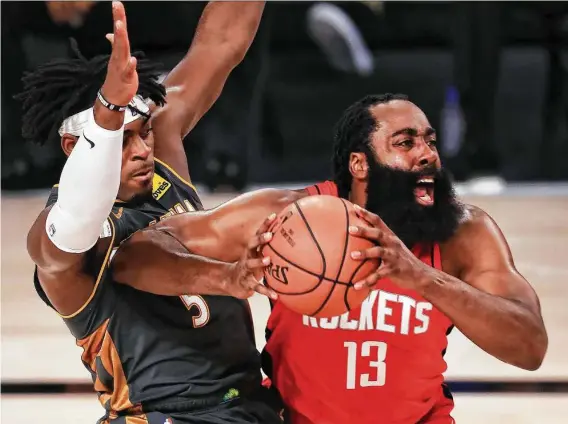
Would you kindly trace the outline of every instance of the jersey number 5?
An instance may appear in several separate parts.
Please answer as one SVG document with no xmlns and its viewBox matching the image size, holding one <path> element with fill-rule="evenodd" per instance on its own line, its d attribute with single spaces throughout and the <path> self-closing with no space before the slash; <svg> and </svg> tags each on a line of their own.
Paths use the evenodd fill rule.
<svg viewBox="0 0 568 424">
<path fill-rule="evenodd" d="M 193 317 L 193 324 L 194 328 L 199 328 L 205 326 L 208 322 L 210 318 L 210 312 L 207 304 L 201 296 L 197 295 L 184 295 L 180 297 L 182 301 L 188 310 L 193 310 L 191 309 L 196 308 L 199 314 Z"/>
<path fill-rule="evenodd" d="M 361 344 L 360 354 L 358 351 L 359 346 L 357 342 L 346 341 L 343 346 L 347 349 L 347 379 L 346 383 L 347 389 L 356 389 L 358 382 L 360 387 L 384 386 L 386 375 L 386 364 L 385 362 L 387 350 L 387 344 L 383 342 L 373 341 L 366 341 Z M 359 357 L 371 357 L 376 359 L 369 361 L 369 366 L 375 369 L 374 375 L 363 373 L 359 375 L 359 381 L 357 381 L 357 363 Z"/>
</svg>

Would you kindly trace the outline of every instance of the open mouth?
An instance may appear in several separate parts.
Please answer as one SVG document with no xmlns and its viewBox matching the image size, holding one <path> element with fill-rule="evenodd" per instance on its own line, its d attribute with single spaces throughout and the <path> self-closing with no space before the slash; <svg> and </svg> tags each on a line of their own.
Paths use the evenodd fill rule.
<svg viewBox="0 0 568 424">
<path fill-rule="evenodd" d="M 424 206 L 433 206 L 434 202 L 434 177 L 429 176 L 420 177 L 417 181 L 417 187 L 413 190 L 418 203 Z"/>
</svg>

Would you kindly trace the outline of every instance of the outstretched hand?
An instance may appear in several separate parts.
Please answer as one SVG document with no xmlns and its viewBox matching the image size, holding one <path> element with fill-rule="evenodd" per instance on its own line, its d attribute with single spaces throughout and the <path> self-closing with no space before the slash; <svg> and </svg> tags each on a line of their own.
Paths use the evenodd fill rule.
<svg viewBox="0 0 568 424">
<path fill-rule="evenodd" d="M 271 214 L 263 223 L 249 242 L 246 251 L 240 261 L 236 262 L 233 266 L 233 275 L 227 289 L 228 293 L 233 296 L 239 298 L 246 298 L 250 297 L 256 292 L 276 300 L 278 295 L 272 290 L 262 284 L 263 271 L 270 263 L 270 258 L 261 256 L 262 246 L 270 242 L 272 238 L 272 234 L 269 230 L 277 214 Z"/>
<path fill-rule="evenodd" d="M 354 288 L 358 290 L 368 287 L 372 287 L 382 278 L 388 278 L 401 287 L 409 289 L 418 289 L 428 277 L 431 268 L 415 256 L 378 215 L 372 213 L 355 205 L 356 214 L 366 222 L 369 226 L 350 226 L 349 231 L 353 236 L 365 238 L 377 244 L 366 250 L 351 252 L 351 257 L 356 260 L 379 259 L 379 267 L 363 280 L 356 282 Z"/>
<path fill-rule="evenodd" d="M 111 42 L 112 50 L 108 65 L 106 78 L 101 90 L 102 94 L 108 102 L 120 106 L 126 106 L 137 93 L 139 84 L 137 71 L 136 70 L 137 62 L 136 58 L 131 56 L 130 51 L 130 46 L 127 29 L 126 15 L 124 5 L 119 1 L 112 1 L 113 27 L 113 34 L 107 34 L 106 38 Z"/>
</svg>

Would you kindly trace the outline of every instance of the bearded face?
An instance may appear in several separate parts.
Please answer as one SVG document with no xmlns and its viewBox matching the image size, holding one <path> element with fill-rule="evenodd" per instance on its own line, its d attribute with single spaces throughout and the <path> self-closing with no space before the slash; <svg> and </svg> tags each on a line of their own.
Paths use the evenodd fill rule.
<svg viewBox="0 0 568 424">
<path fill-rule="evenodd" d="M 451 179 L 444 169 L 438 169 L 434 166 L 424 168 L 419 171 L 405 171 L 389 167 L 380 163 L 372 154 L 368 152 L 367 159 L 369 168 L 368 172 L 366 209 L 380 216 L 389 227 L 409 248 L 419 242 L 443 242 L 453 235 L 457 228 L 461 214 L 461 208 L 459 203 L 456 199 Z"/>
</svg>

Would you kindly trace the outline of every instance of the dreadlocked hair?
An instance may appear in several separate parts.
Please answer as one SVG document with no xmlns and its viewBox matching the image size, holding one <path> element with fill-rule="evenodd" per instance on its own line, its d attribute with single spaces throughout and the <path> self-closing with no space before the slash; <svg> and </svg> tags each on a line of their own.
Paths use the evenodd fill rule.
<svg viewBox="0 0 568 424">
<path fill-rule="evenodd" d="M 22 102 L 23 115 L 22 120 L 22 135 L 26 140 L 40 144 L 48 143 L 59 138 L 58 130 L 63 120 L 72 115 L 93 106 L 98 91 L 104 82 L 110 55 L 99 55 L 87 60 L 81 53 L 75 40 L 71 38 L 71 47 L 72 57 L 68 59 L 58 59 L 42 65 L 33 72 L 28 73 L 22 78 L 24 90 L 14 98 Z M 157 105 L 162 106 L 165 102 L 166 91 L 164 86 L 157 81 L 161 73 L 161 66 L 146 59 L 143 52 L 138 51 L 131 54 L 137 58 L 137 70 L 139 81 L 138 94 L 145 98 L 149 98 Z"/>
<path fill-rule="evenodd" d="M 379 127 L 379 122 L 375 120 L 370 111 L 373 106 L 390 102 L 396 100 L 408 100 L 407 96 L 403 94 L 395 94 L 388 93 L 377 95 L 368 95 L 349 106 L 344 112 L 336 124 L 335 129 L 333 153 L 333 169 L 334 181 L 338 188 L 339 195 L 344 198 L 348 197 L 351 188 L 352 176 L 349 170 L 349 162 L 350 154 L 354 152 L 362 152 L 367 153 L 372 152 L 370 135 Z"/>
</svg>

